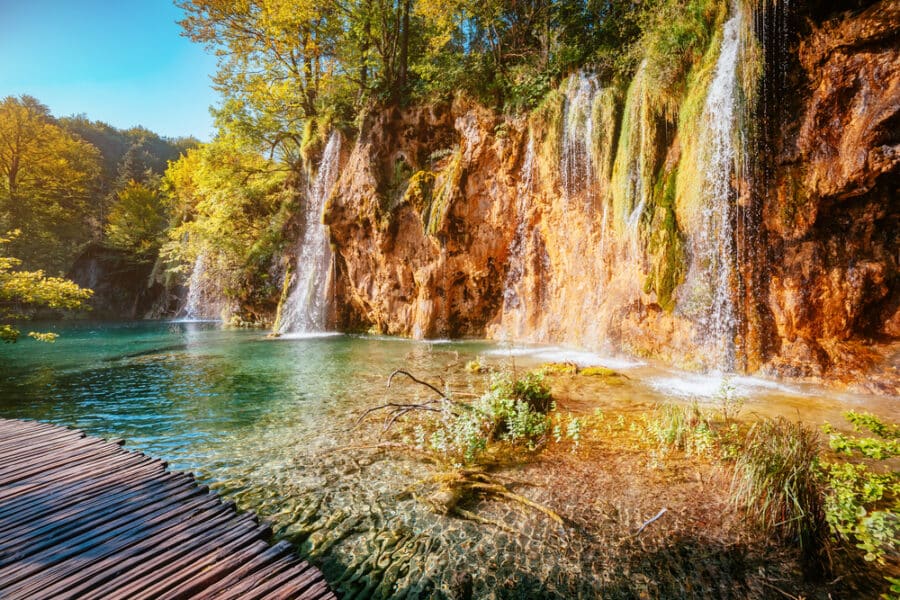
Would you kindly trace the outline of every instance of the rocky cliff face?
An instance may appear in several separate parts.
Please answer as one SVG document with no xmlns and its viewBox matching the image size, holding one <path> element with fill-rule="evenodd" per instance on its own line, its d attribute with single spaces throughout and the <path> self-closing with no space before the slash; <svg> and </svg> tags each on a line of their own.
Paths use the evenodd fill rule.
<svg viewBox="0 0 900 600">
<path fill-rule="evenodd" d="M 337 253 L 336 267 L 343 308 L 338 319 L 344 327 L 370 326 L 384 333 L 422 337 L 484 335 L 486 325 L 496 314 L 501 301 L 509 235 L 507 216 L 513 203 L 519 135 L 496 136 L 503 121 L 479 107 L 457 105 L 407 111 L 391 110 L 371 118 L 353 151 L 324 215 Z"/>
<path fill-rule="evenodd" d="M 849 377 L 858 376 L 880 358 L 871 345 L 900 338 L 900 161 L 900 5 L 882 1 L 860 13 L 839 15 L 817 26 L 798 45 L 802 78 L 791 92 L 803 99 L 795 118 L 799 128 L 790 128 L 780 141 L 774 182 L 764 202 L 763 217 L 768 236 L 768 265 L 770 272 L 765 300 L 771 311 L 774 327 L 770 366 L 776 373 L 796 375 L 835 373 Z"/>
<path fill-rule="evenodd" d="M 168 289 L 153 277 L 153 263 L 134 263 L 126 253 L 98 245 L 91 245 L 77 257 L 67 277 L 79 285 L 91 289 L 94 293 L 89 302 L 92 310 L 88 317 L 100 319 L 130 319 L 159 318 L 175 314 L 181 301 L 175 290 Z"/>
<path fill-rule="evenodd" d="M 896 3 L 882 1 L 865 10 L 819 18 L 785 50 L 792 60 L 763 69 L 786 72 L 777 90 L 765 86 L 755 106 L 740 92 L 741 70 L 753 55 L 745 40 L 759 18 L 722 11 L 721 28 L 693 78 L 677 122 L 655 110 L 642 66 L 627 89 L 609 87 L 586 74 L 575 75 L 527 119 L 511 120 L 469 103 L 382 112 L 368 117 L 324 213 L 336 258 L 333 263 L 338 326 L 419 337 L 486 336 L 620 349 L 690 367 L 764 371 L 793 376 L 822 376 L 852 381 L 881 363 L 883 377 L 866 380 L 882 391 L 897 393 L 897 373 L 885 359 L 900 338 L 900 200 L 900 17 Z M 775 93 L 785 96 L 783 111 L 771 111 Z"/>
</svg>

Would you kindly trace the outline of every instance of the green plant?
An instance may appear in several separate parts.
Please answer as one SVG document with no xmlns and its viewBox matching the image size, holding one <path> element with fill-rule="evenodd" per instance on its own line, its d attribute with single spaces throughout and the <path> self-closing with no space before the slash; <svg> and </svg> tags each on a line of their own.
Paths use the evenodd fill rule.
<svg viewBox="0 0 900 600">
<path fill-rule="evenodd" d="M 446 405 L 428 440 L 428 447 L 453 465 L 470 465 L 478 463 L 498 442 L 524 446 L 529 450 L 534 450 L 543 443 L 550 428 L 549 412 L 554 408 L 549 389 L 545 382 L 543 372 L 529 372 L 521 377 L 513 377 L 508 374 L 495 374 L 488 391 L 469 405 Z M 426 435 L 418 435 L 420 439 L 425 440 Z"/>
<path fill-rule="evenodd" d="M 493 378 L 490 388 L 490 392 L 502 397 L 507 397 L 517 401 L 524 401 L 536 412 L 546 413 L 551 410 L 552 398 L 549 387 L 545 380 L 545 374 L 541 371 L 530 371 L 519 377 L 512 377 L 507 374 L 499 374 Z"/>
<path fill-rule="evenodd" d="M 690 455 L 701 455 L 708 454 L 714 448 L 716 435 L 708 416 L 700 409 L 698 404 L 695 402 L 688 406 L 665 404 L 659 407 L 655 418 L 648 420 L 646 427 L 650 435 L 654 437 L 662 450 L 674 449 L 683 451 Z"/>
<path fill-rule="evenodd" d="M 783 419 L 758 421 L 749 431 L 743 448 L 736 460 L 731 488 L 732 503 L 744 511 L 765 532 L 786 541 L 798 543 L 808 567 L 816 569 L 826 567 L 829 561 L 829 539 L 825 511 L 825 498 L 819 470 L 819 438 L 816 432 L 800 423 L 793 423 Z"/>
<path fill-rule="evenodd" d="M 880 463 L 897 456 L 898 426 L 884 422 L 871 414 L 850 411 L 844 415 L 858 433 L 865 429 L 876 437 L 848 436 L 838 432 L 828 423 L 822 429 L 830 435 L 830 447 L 842 457 L 850 457 L 867 462 L 831 462 L 823 464 L 823 472 L 827 480 L 826 519 L 833 534 L 839 541 L 851 543 L 864 552 L 865 560 L 884 563 L 886 556 L 898 556 L 897 540 L 900 536 L 900 473 L 894 470 L 880 473 Z"/>
<path fill-rule="evenodd" d="M 845 412 L 845 418 L 853 425 L 856 432 L 867 430 L 877 437 L 849 437 L 835 430 L 829 423 L 823 427 L 824 432 L 830 435 L 830 447 L 837 452 L 852 456 L 855 451 L 870 459 L 883 460 L 898 456 L 900 456 L 900 427 L 892 424 L 886 424 L 875 416 L 868 413 L 858 413 L 854 411 Z"/>
<path fill-rule="evenodd" d="M 730 423 L 742 410 L 745 398 L 737 393 L 737 389 L 733 384 L 730 379 L 726 378 L 722 380 L 716 395 L 716 399 L 723 419 L 725 423 Z"/>
</svg>

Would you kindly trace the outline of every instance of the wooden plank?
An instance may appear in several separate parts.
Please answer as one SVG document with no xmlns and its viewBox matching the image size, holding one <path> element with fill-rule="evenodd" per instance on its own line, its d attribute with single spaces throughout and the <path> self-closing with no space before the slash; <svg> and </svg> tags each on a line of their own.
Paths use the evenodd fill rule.
<svg viewBox="0 0 900 600">
<path fill-rule="evenodd" d="M 12 468 L 0 471 L 0 476 L 4 482 L 14 483 L 38 473 L 42 473 L 67 467 L 76 463 L 89 463 L 92 459 L 113 456 L 117 453 L 113 448 L 95 448 L 89 447 L 80 447 L 71 451 L 52 452 L 42 456 L 34 457 L 18 463 Z"/>
<path fill-rule="evenodd" d="M 271 598 L 335 599 L 319 571 L 296 557 L 289 543 L 283 542 L 271 546 L 266 542 L 272 531 L 252 514 L 238 514 L 232 503 L 222 503 L 217 495 L 196 484 L 192 476 L 167 472 L 165 463 L 121 448 L 118 442 L 110 442 L 48 424 L 0 419 L 0 597 L 13 599 L 118 598 L 238 598 L 245 600 Z"/>
<path fill-rule="evenodd" d="M 143 578 L 131 584 L 123 590 L 123 598 L 146 599 L 157 598 L 167 590 L 177 585 L 209 567 L 221 554 L 216 551 L 229 552 L 238 551 L 241 547 L 265 537 L 264 528 L 256 528 L 248 530 L 243 528 L 236 528 L 219 535 L 209 536 L 206 542 L 200 547 L 170 564 L 154 572 L 152 578 Z"/>
<path fill-rule="evenodd" d="M 92 562 L 91 567 L 79 573 L 77 577 L 71 577 L 61 581 L 52 591 L 58 591 L 58 597 L 85 597 L 87 593 L 110 581 L 115 580 L 114 586 L 120 586 L 127 578 L 137 576 L 142 565 L 146 568 L 152 568 L 146 565 L 150 560 L 174 547 L 178 547 L 187 552 L 190 548 L 189 543 L 205 532 L 225 524 L 234 516 L 224 505 L 219 504 L 205 514 L 198 514 L 196 518 L 188 519 L 164 529 L 137 544 L 128 545 L 115 555 L 104 560 Z"/>
<path fill-rule="evenodd" d="M 265 552 L 269 546 L 264 542 L 258 541 L 219 561 L 212 567 L 194 576 L 171 589 L 167 594 L 169 600 L 179 600 L 191 598 L 217 582 L 221 581 L 257 556 Z M 277 557 L 283 556 L 290 550 L 282 548 L 276 551 Z"/>
<path fill-rule="evenodd" d="M 159 570 L 209 543 L 210 539 L 223 535 L 223 531 L 227 531 L 236 527 L 232 514 L 222 522 L 217 522 L 215 531 L 203 530 L 197 532 L 192 536 L 182 535 L 174 543 L 163 548 L 161 552 L 147 560 L 143 560 L 118 576 L 108 584 L 93 590 L 96 594 L 102 597 L 111 596 L 120 590 L 141 589 L 153 584 L 162 574 L 158 573 Z"/>
<path fill-rule="evenodd" d="M 197 598 L 205 600 L 216 598 L 221 598 L 227 590 L 236 585 L 244 578 L 253 573 L 268 566 L 271 563 L 279 559 L 285 554 L 293 550 L 288 542 L 283 541 L 272 546 L 267 550 L 253 558 L 228 576 L 216 583 L 210 586 L 202 592 L 198 594 Z"/>
<path fill-rule="evenodd" d="M 301 592 L 303 598 L 318 597 L 336 598 L 327 586 L 318 592 L 314 589 L 317 583 L 323 582 L 320 571 L 305 563 L 292 568 L 292 577 L 285 580 L 280 586 L 275 586 L 261 594 L 258 598 L 269 600 L 277 598 L 287 598 L 296 597 L 297 592 Z"/>
<path fill-rule="evenodd" d="M 88 544 L 124 523 L 144 518 L 160 507 L 196 492 L 197 488 L 191 489 L 174 498 L 165 494 L 171 491 L 177 491 L 182 485 L 178 482 L 172 482 L 168 484 L 145 486 L 130 494 L 106 496 L 103 501 L 83 512 L 76 512 L 74 519 L 66 520 L 68 515 L 60 516 L 61 521 L 47 523 L 38 530 L 0 543 L 0 581 L 8 572 L 6 565 L 40 554 L 40 560 L 46 563 L 56 556 L 54 550 L 62 545 L 60 551 L 67 555 L 72 553 L 71 547 L 76 544 Z M 128 508 L 122 506 L 122 502 L 129 502 Z M 9 549 L 20 548 L 14 551 Z"/>
<path fill-rule="evenodd" d="M 123 475 L 121 471 L 109 469 L 95 473 L 76 474 L 69 479 L 62 481 L 39 482 L 27 487 L 23 486 L 22 493 L 9 499 L 0 506 L 0 524 L 9 521 L 12 526 L 18 525 L 10 516 L 22 521 L 28 521 L 45 510 L 45 504 L 52 504 L 55 510 L 61 510 L 73 504 L 107 492 L 108 488 L 115 483 L 126 487 L 145 480 L 148 475 L 162 472 L 155 460 L 131 468 Z M 42 503 L 35 503 L 33 493 L 40 491 Z M 0 535 L 5 529 L 0 525 Z"/>
<path fill-rule="evenodd" d="M 95 551 L 90 552 L 90 559 L 86 560 L 79 556 L 72 560 L 65 561 L 41 572 L 40 576 L 25 580 L 22 584 L 10 588 L 10 593 L 21 593 L 26 597 L 46 588 L 45 578 L 49 578 L 60 584 L 67 580 L 71 585 L 73 577 L 77 582 L 82 577 L 90 574 L 96 563 L 119 553 L 131 546 L 141 542 L 162 530 L 166 530 L 180 519 L 194 517 L 212 504 L 219 501 L 214 495 L 204 498 L 199 498 L 188 504 L 178 503 L 175 508 L 146 523 L 139 523 L 120 531 L 114 538 L 95 547 Z"/>
</svg>

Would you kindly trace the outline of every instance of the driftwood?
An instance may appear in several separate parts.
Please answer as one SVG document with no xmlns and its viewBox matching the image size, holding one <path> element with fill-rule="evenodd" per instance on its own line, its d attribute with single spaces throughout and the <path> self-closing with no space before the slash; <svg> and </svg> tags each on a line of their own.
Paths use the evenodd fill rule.
<svg viewBox="0 0 900 600">
<path fill-rule="evenodd" d="M 462 469 L 454 471 L 439 473 L 418 481 L 399 494 L 398 499 L 410 495 L 417 500 L 426 504 L 437 514 L 448 514 L 455 513 L 466 518 L 472 518 L 471 514 L 456 505 L 468 495 L 483 496 L 493 496 L 503 498 L 514 503 L 540 512 L 563 527 L 565 522 L 560 515 L 551 509 L 512 491 L 492 478 L 489 474 L 477 469 Z M 436 485 L 436 491 L 427 496 L 418 495 L 414 490 Z M 497 526 L 497 523 L 480 518 L 474 518 L 475 521 Z"/>
<path fill-rule="evenodd" d="M 661 509 L 657 515 L 643 523 L 639 529 L 633 534 L 633 538 L 641 534 L 645 528 L 660 518 L 668 511 L 665 507 Z"/>
</svg>

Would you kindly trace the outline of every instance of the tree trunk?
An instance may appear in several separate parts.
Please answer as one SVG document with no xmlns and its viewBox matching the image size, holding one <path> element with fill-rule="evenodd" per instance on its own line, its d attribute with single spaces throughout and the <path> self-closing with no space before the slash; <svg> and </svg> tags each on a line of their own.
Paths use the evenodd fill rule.
<svg viewBox="0 0 900 600">
<path fill-rule="evenodd" d="M 407 85 L 408 77 L 408 56 L 409 36 L 410 22 L 411 0 L 403 0 L 402 9 L 402 20 L 400 36 L 400 42 L 398 67 L 397 88 L 395 91 L 398 97 L 402 95 Z"/>
<path fill-rule="evenodd" d="M 363 29 L 363 37 L 360 51 L 361 55 L 360 62 L 360 83 L 358 99 L 358 103 L 362 102 L 366 94 L 368 85 L 368 56 L 371 40 L 371 0 L 365 1 Z"/>
</svg>

